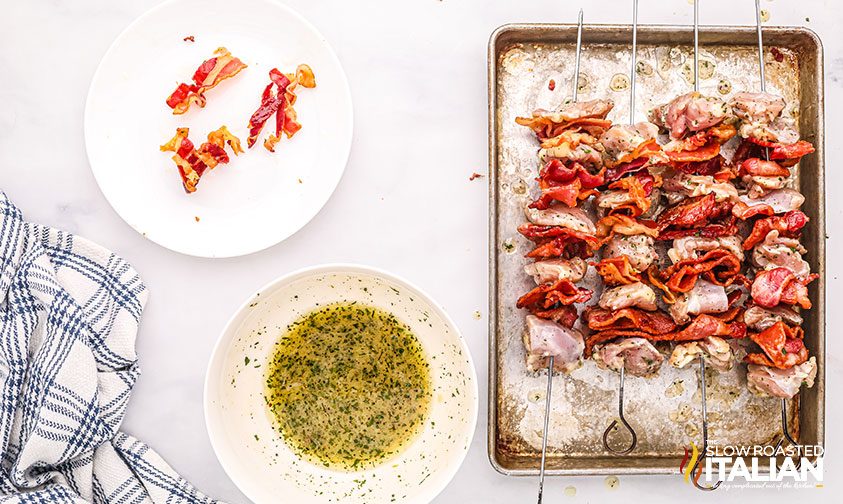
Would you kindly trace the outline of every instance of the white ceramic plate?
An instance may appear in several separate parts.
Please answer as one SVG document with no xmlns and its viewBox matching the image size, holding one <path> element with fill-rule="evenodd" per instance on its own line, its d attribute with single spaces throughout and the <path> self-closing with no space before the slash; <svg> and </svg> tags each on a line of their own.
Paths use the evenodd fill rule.
<svg viewBox="0 0 843 504">
<path fill-rule="evenodd" d="M 366 267 L 347 265 L 326 265 L 296 272 L 270 283 L 243 304 L 225 328 L 214 350 L 206 376 L 204 405 L 207 428 L 215 452 L 227 473 L 244 494 L 256 503 L 278 502 L 280 495 L 285 502 L 308 503 L 336 502 L 373 503 L 395 502 L 410 503 L 427 503 L 439 493 L 456 473 L 469 447 L 477 420 L 478 394 L 475 371 L 465 343 L 453 322 L 428 296 L 409 283 L 386 273 Z M 370 470 L 355 472 L 341 472 L 314 465 L 297 457 L 274 430 L 263 397 L 264 373 L 274 345 L 287 325 L 322 304 L 340 301 L 358 301 L 390 311 L 410 327 L 425 349 L 431 368 L 433 399 L 423 430 L 403 452 Z"/>
<path fill-rule="evenodd" d="M 311 24 L 287 7 L 272 0 L 172 0 L 159 5 L 136 20 L 114 42 L 97 69 L 90 88 L 85 111 L 85 135 L 90 166 L 105 197 L 123 219 L 144 236 L 172 250 L 202 257 L 231 257 L 256 252 L 277 243 L 296 232 L 318 213 L 338 184 L 349 156 L 352 136 L 352 104 L 346 77 L 332 49 Z M 246 145 L 248 119 L 257 107 L 272 67 L 291 73 L 300 62 L 312 66 L 318 83 L 316 89 L 300 89 L 296 109 L 303 128 L 290 140 L 283 138 L 272 155 L 261 144 L 275 120 L 269 121 L 258 144 L 227 164 L 205 173 L 195 194 L 185 194 L 171 153 L 159 152 L 159 146 L 170 140 L 177 127 L 190 127 L 190 138 L 197 146 L 205 141 L 207 133 L 225 124 Z M 249 67 L 207 92 L 206 108 L 193 107 L 183 115 L 174 116 L 165 101 L 178 82 L 189 81 L 197 67 L 222 45 Z M 192 34 L 194 43 L 182 40 Z"/>
</svg>

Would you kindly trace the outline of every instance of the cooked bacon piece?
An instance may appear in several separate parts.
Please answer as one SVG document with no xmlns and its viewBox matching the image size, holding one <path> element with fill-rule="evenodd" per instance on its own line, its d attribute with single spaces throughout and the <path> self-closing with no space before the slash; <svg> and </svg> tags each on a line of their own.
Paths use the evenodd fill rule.
<svg viewBox="0 0 843 504">
<path fill-rule="evenodd" d="M 534 262 L 526 265 L 524 269 L 526 274 L 532 276 L 537 284 L 553 282 L 560 280 L 568 280 L 575 283 L 581 280 L 585 274 L 587 269 L 587 264 L 582 258 L 575 257 L 568 259 L 549 259 Z"/>
<path fill-rule="evenodd" d="M 657 107 L 651 111 L 650 118 L 654 123 L 665 128 L 669 131 L 671 138 L 680 139 L 689 131 L 694 132 L 704 130 L 721 123 L 728 115 L 728 106 L 720 98 L 703 96 L 698 92 L 692 92 L 680 96 L 668 103 Z"/>
<path fill-rule="evenodd" d="M 749 158 L 741 162 L 740 166 L 739 175 L 743 176 L 748 175 L 774 177 L 790 177 L 790 169 L 783 167 L 774 161 L 768 161 L 757 158 Z"/>
<path fill-rule="evenodd" d="M 591 174 L 580 163 L 573 163 L 572 167 L 566 167 L 560 159 L 550 159 L 540 171 L 537 181 L 542 192 L 541 197 L 529 206 L 541 210 L 549 208 L 553 201 L 559 201 L 571 207 L 576 206 L 577 202 L 597 193 L 591 189 L 603 184 L 603 178 L 601 174 Z"/>
<path fill-rule="evenodd" d="M 667 210 L 660 215 L 657 221 L 659 231 L 666 230 L 669 226 L 688 227 L 698 227 L 707 221 L 714 211 L 716 207 L 716 199 L 714 195 L 710 193 L 703 196 L 689 198 L 685 201 Z"/>
<path fill-rule="evenodd" d="M 593 358 L 599 367 L 619 372 L 622 368 L 631 375 L 645 377 L 657 373 L 664 359 L 660 352 L 646 339 L 638 337 L 632 337 L 601 345 L 594 349 Z"/>
<path fill-rule="evenodd" d="M 805 200 L 805 196 L 793 189 L 785 188 L 768 192 L 767 194 L 760 198 L 754 199 L 747 196 L 740 196 L 738 202 L 736 202 L 732 209 L 732 214 L 743 220 L 759 215 L 770 216 L 777 214 L 782 214 L 799 209 Z"/>
<path fill-rule="evenodd" d="M 573 327 L 579 317 L 576 307 L 573 305 L 560 305 L 560 306 L 548 309 L 534 309 L 530 312 L 537 317 L 544 319 L 553 321 L 569 328 Z"/>
<path fill-rule="evenodd" d="M 557 136 L 543 140 L 540 144 L 539 158 L 542 163 L 546 163 L 551 159 L 559 159 L 595 168 L 602 166 L 602 153 L 597 138 L 587 132 L 576 129 L 567 129 Z"/>
<path fill-rule="evenodd" d="M 610 288 L 604 289 L 597 304 L 602 308 L 610 310 L 617 310 L 629 307 L 638 307 L 645 310 L 652 311 L 657 310 L 656 299 L 656 295 L 652 288 L 646 284 L 641 282 L 620 285 Z"/>
<path fill-rule="evenodd" d="M 702 279 L 698 279 L 691 290 L 678 296 L 675 302 L 670 306 L 669 311 L 670 315 L 677 324 L 684 324 L 690 321 L 690 315 L 696 315 L 704 313 L 723 313 L 729 309 L 729 301 L 724 287 L 707 281 Z"/>
<path fill-rule="evenodd" d="M 744 312 L 744 320 L 749 328 L 758 331 L 762 331 L 768 328 L 777 322 L 783 321 L 790 325 L 800 326 L 804 320 L 793 308 L 784 305 L 768 308 L 752 305 Z"/>
<path fill-rule="evenodd" d="M 809 309 L 812 305 L 808 296 L 807 285 L 819 276 L 815 274 L 808 275 L 802 279 L 797 278 L 795 274 L 786 268 L 779 267 L 758 272 L 752 284 L 751 291 L 751 296 L 757 305 L 769 308 L 781 304 L 793 305 L 797 304 L 805 309 Z"/>
<path fill-rule="evenodd" d="M 672 263 L 677 263 L 684 260 L 694 260 L 700 257 L 699 252 L 705 253 L 712 250 L 720 248 L 724 249 L 732 253 L 742 261 L 744 256 L 740 238 L 736 236 L 732 236 L 712 238 L 706 238 L 694 236 L 689 236 L 676 239 L 673 243 L 673 247 L 668 250 L 667 254 Z"/>
<path fill-rule="evenodd" d="M 640 157 L 632 161 L 619 164 L 615 166 L 606 168 L 604 174 L 604 178 L 606 182 L 613 182 L 629 174 L 636 173 L 646 168 L 649 158 L 644 157 Z"/>
<path fill-rule="evenodd" d="M 255 144 L 264 126 L 271 116 L 275 115 L 275 133 L 270 135 L 265 141 L 264 146 L 272 153 L 283 132 L 289 139 L 301 129 L 301 124 L 297 122 L 297 114 L 293 107 L 297 98 L 295 91 L 298 85 L 307 88 L 312 88 L 316 86 L 315 78 L 311 69 L 308 65 L 303 64 L 298 66 L 295 74 L 284 74 L 275 67 L 269 71 L 270 82 L 263 91 L 260 105 L 250 118 L 248 126 L 249 130 L 249 136 L 247 142 L 249 149 Z"/>
<path fill-rule="evenodd" d="M 722 223 L 712 224 L 708 224 L 698 228 L 670 229 L 659 234 L 658 240 L 673 240 L 679 238 L 691 236 L 696 236 L 710 238 L 715 238 L 735 235 L 738 231 L 733 218 Z"/>
<path fill-rule="evenodd" d="M 526 328 L 523 338 L 527 356 L 527 366 L 529 370 L 537 371 L 548 367 L 548 357 L 554 356 L 554 371 L 563 372 L 569 372 L 579 367 L 584 347 L 583 336 L 579 331 L 529 314 L 526 318 Z"/>
<path fill-rule="evenodd" d="M 798 394 L 801 386 L 812 387 L 817 373 L 816 357 L 812 357 L 805 362 L 787 369 L 779 369 L 772 367 L 751 364 L 747 366 L 747 386 L 750 391 L 761 396 L 770 396 L 788 399 Z"/>
<path fill-rule="evenodd" d="M 674 348 L 669 360 L 671 366 L 681 369 L 687 367 L 691 363 L 697 360 L 698 356 L 702 355 L 708 365 L 721 372 L 725 372 L 731 370 L 734 362 L 732 349 L 730 344 L 723 338 L 712 336 L 701 340 L 678 344 Z"/>
<path fill-rule="evenodd" d="M 605 258 L 597 263 L 593 263 L 597 272 L 602 278 L 604 283 L 608 286 L 613 286 L 629 284 L 642 281 L 641 275 L 633 268 L 627 256 Z"/>
<path fill-rule="evenodd" d="M 662 311 L 647 311 L 637 308 L 624 308 L 617 310 L 608 310 L 592 306 L 585 310 L 584 317 L 589 328 L 595 331 L 633 329 L 656 335 L 661 335 L 673 332 L 677 329 L 676 323 Z"/>
<path fill-rule="evenodd" d="M 197 69 L 192 78 L 193 84 L 181 83 L 166 100 L 167 105 L 173 109 L 173 114 L 184 114 L 193 103 L 203 108 L 207 102 L 204 93 L 217 85 L 223 80 L 233 77 L 243 69 L 247 67 L 242 61 L 235 57 L 224 47 L 220 47 L 214 53 L 213 57 L 203 62 Z"/>
<path fill-rule="evenodd" d="M 815 150 L 812 144 L 804 140 L 800 140 L 794 143 L 788 144 L 764 141 L 753 138 L 746 139 L 761 147 L 769 148 L 769 156 L 770 160 L 781 161 L 783 166 L 791 166 L 797 163 L 801 157 L 814 152 Z"/>
<path fill-rule="evenodd" d="M 652 203 L 650 196 L 654 188 L 661 183 L 661 177 L 656 178 L 646 171 L 641 171 L 632 176 L 626 177 L 609 184 L 610 191 L 604 191 L 597 196 L 596 201 L 598 208 L 607 208 L 609 215 L 618 214 L 627 215 L 631 217 L 639 217 L 650 209 Z"/>
<path fill-rule="evenodd" d="M 668 156 L 677 155 L 693 156 L 691 152 L 699 150 L 714 150 L 713 144 L 718 146 L 723 144 L 735 136 L 737 132 L 735 128 L 732 124 L 722 123 L 717 125 L 695 133 L 680 140 L 674 139 L 667 143 L 664 147 L 664 151 Z M 708 155 L 703 153 L 699 155 L 700 160 Z M 717 151 L 719 154 L 719 147 Z"/>
<path fill-rule="evenodd" d="M 618 234 L 614 234 L 606 243 L 603 255 L 604 259 L 615 259 L 622 258 L 627 261 L 633 269 L 639 272 L 645 271 L 658 259 L 658 255 L 655 249 L 654 243 L 654 239 L 650 236 L 643 234 L 634 234 L 630 235 Z"/>
<path fill-rule="evenodd" d="M 659 233 L 657 228 L 648 224 L 643 221 L 637 220 L 625 215 L 609 215 L 599 220 L 596 225 L 596 236 L 604 242 L 608 242 L 611 237 L 617 234 L 626 235 L 634 235 L 643 234 L 655 238 Z"/>
<path fill-rule="evenodd" d="M 605 129 L 611 126 L 611 122 L 604 119 L 614 105 L 612 100 L 599 100 L 564 104 L 558 111 L 553 112 L 539 109 L 533 112 L 531 118 L 517 117 L 515 123 L 531 128 L 541 140 L 558 136 L 567 128 L 577 127 Z"/>
<path fill-rule="evenodd" d="M 587 243 L 590 247 L 594 247 L 598 245 L 599 241 L 594 235 L 577 231 L 567 227 L 552 225 L 540 225 L 529 223 L 524 223 L 518 227 L 518 232 L 535 243 L 544 243 L 548 240 L 559 238 L 569 239 L 573 241 L 582 241 Z"/>
<path fill-rule="evenodd" d="M 665 151 L 669 160 L 673 163 L 680 163 L 701 162 L 710 160 L 720 155 L 721 144 L 713 140 L 704 146 L 699 147 L 693 150 Z"/>
<path fill-rule="evenodd" d="M 579 288 L 572 282 L 568 280 L 560 280 L 553 283 L 549 283 L 540 285 L 521 297 L 515 305 L 519 308 L 526 308 L 532 310 L 545 310 L 556 307 L 559 305 L 569 305 L 588 301 L 592 295 L 592 291 L 584 288 Z"/>
<path fill-rule="evenodd" d="M 561 232 L 552 238 L 547 240 L 543 240 L 533 239 L 538 243 L 537 247 L 525 255 L 525 257 L 537 259 L 558 258 L 571 258 L 575 257 L 584 258 L 590 257 L 594 255 L 594 251 L 598 244 L 593 236 L 575 232 L 567 229 L 554 226 L 550 227 L 544 227 L 538 226 L 538 228 L 543 228 Z M 531 225 L 522 225 L 518 230 L 527 236 L 532 231 L 524 227 L 537 227 Z"/>
<path fill-rule="evenodd" d="M 537 225 L 544 226 L 558 226 L 567 228 L 581 233 L 594 234 L 596 231 L 595 225 L 584 211 L 577 207 L 572 207 L 561 204 L 552 204 L 546 209 L 537 209 L 528 207 L 524 210 L 529 221 Z"/>
<path fill-rule="evenodd" d="M 800 230 L 806 225 L 809 219 L 804 213 L 798 210 L 794 210 L 788 212 L 782 216 L 773 216 L 755 221 L 753 228 L 749 236 L 744 240 L 743 245 L 744 250 L 749 250 L 764 240 L 769 232 L 773 230 L 777 230 L 781 236 L 798 238 Z"/>
<path fill-rule="evenodd" d="M 702 258 L 683 260 L 670 266 L 662 273 L 662 277 L 665 281 L 665 285 L 672 293 L 689 292 L 700 277 L 712 283 L 722 286 L 730 285 L 740 273 L 741 263 L 740 259 L 730 252 L 724 249 L 709 250 Z"/>
<path fill-rule="evenodd" d="M 175 136 L 165 144 L 159 147 L 162 152 L 170 151 L 176 153 L 172 158 L 178 167 L 184 188 L 187 193 L 195 192 L 200 179 L 207 169 L 212 169 L 220 163 L 229 163 L 229 157 L 225 150 L 226 143 L 230 146 L 235 155 L 243 152 L 238 138 L 229 132 L 226 126 L 222 127 L 208 134 L 206 142 L 196 149 L 188 137 L 189 128 L 178 128 Z"/>
<path fill-rule="evenodd" d="M 764 353 L 748 353 L 744 361 L 752 364 L 775 367 L 781 369 L 786 369 L 807 361 L 808 357 L 808 352 L 803 343 L 803 331 L 799 326 L 792 327 L 787 325 L 783 322 L 777 322 L 762 332 L 750 334 L 750 339 L 758 345 Z"/>
</svg>

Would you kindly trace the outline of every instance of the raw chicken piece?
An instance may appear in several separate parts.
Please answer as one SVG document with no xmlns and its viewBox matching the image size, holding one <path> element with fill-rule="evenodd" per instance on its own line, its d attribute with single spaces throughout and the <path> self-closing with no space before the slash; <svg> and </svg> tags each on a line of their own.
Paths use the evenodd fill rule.
<svg viewBox="0 0 843 504">
<path fill-rule="evenodd" d="M 627 235 L 615 234 L 607 244 L 604 250 L 604 258 L 611 258 L 625 256 L 629 258 L 630 265 L 639 272 L 646 270 L 652 263 L 658 259 L 658 255 L 655 250 L 653 238 L 643 234 L 635 235 Z"/>
<path fill-rule="evenodd" d="M 797 130 L 795 121 L 791 118 L 779 117 L 769 123 L 757 123 L 743 122 L 737 131 L 742 138 L 754 138 L 763 141 L 778 143 L 789 144 L 796 143 L 799 139 L 799 134 Z"/>
<path fill-rule="evenodd" d="M 800 326 L 803 322 L 802 316 L 791 308 L 785 305 L 781 305 L 771 308 L 767 308 L 756 305 L 752 305 L 744 312 L 744 321 L 748 328 L 760 332 L 774 325 L 776 322 L 783 321 L 792 326 Z"/>
<path fill-rule="evenodd" d="M 600 138 L 600 142 L 603 146 L 605 153 L 609 156 L 612 161 L 616 161 L 624 156 L 633 152 L 639 145 L 645 141 L 655 138 L 658 133 L 658 127 L 652 123 L 646 122 L 640 122 L 633 125 L 621 124 L 615 124 L 604 133 Z"/>
<path fill-rule="evenodd" d="M 784 189 L 773 190 L 758 198 L 752 198 L 747 195 L 740 195 L 739 200 L 749 207 L 760 205 L 766 205 L 770 206 L 775 214 L 780 214 L 800 208 L 805 200 L 805 196 L 793 189 L 783 188 Z"/>
<path fill-rule="evenodd" d="M 583 259 L 576 257 L 569 259 L 549 259 L 534 262 L 526 265 L 524 269 L 527 274 L 532 276 L 537 284 L 549 283 L 567 279 L 575 283 L 580 281 L 586 273 L 587 265 Z"/>
<path fill-rule="evenodd" d="M 602 152 L 593 146 L 585 144 L 580 144 L 573 148 L 568 145 L 563 144 L 555 147 L 543 148 L 539 150 L 539 157 L 542 164 L 546 164 L 551 159 L 556 158 L 571 162 L 577 162 L 585 166 L 602 166 Z"/>
<path fill-rule="evenodd" d="M 711 250 L 722 248 L 732 253 L 743 262 L 744 254 L 740 237 L 732 236 L 713 238 L 706 238 L 694 236 L 685 237 L 678 238 L 673 241 L 673 247 L 669 249 L 667 253 L 669 258 L 674 264 L 686 259 L 695 259 Z"/>
<path fill-rule="evenodd" d="M 608 369 L 618 372 L 623 366 L 626 373 L 636 376 L 648 376 L 657 373 L 664 359 L 664 358 L 647 338 L 634 337 L 624 338 L 595 348 L 593 358 L 601 368 Z"/>
<path fill-rule="evenodd" d="M 534 117 L 548 117 L 553 123 L 566 123 L 585 118 L 604 118 L 613 107 L 614 105 L 612 100 L 596 99 L 589 101 L 582 101 L 565 103 L 556 111 L 548 111 L 541 109 L 536 110 L 533 114 Z"/>
<path fill-rule="evenodd" d="M 747 365 L 747 386 L 750 391 L 761 396 L 770 396 L 782 398 L 791 398 L 798 394 L 801 386 L 812 387 L 817 373 L 816 357 L 811 357 L 808 361 L 787 369 L 780 369 L 752 364 Z"/>
<path fill-rule="evenodd" d="M 770 123 L 780 115 L 785 106 L 785 100 L 779 96 L 764 92 L 755 93 L 747 92 L 739 92 L 732 96 L 729 102 L 733 112 L 738 118 L 745 122 L 756 123 Z"/>
<path fill-rule="evenodd" d="M 702 130 L 721 123 L 729 114 L 729 107 L 721 99 L 714 97 L 706 97 L 697 92 L 692 92 L 680 96 L 668 103 L 657 107 L 651 111 L 650 118 L 654 123 L 665 128 L 669 131 L 671 138 L 680 139 L 689 131 L 694 132 Z"/>
<path fill-rule="evenodd" d="M 771 270 L 777 268 L 785 268 L 791 271 L 798 279 L 805 279 L 810 273 L 810 265 L 801 256 L 808 251 L 796 239 L 781 237 L 777 230 L 771 230 L 763 242 L 755 246 L 753 250 L 753 262 L 759 267 L 765 270 Z"/>
<path fill-rule="evenodd" d="M 526 315 L 526 329 L 523 336 L 523 340 L 527 353 L 527 367 L 534 371 L 547 368 L 549 356 L 554 356 L 554 371 L 569 373 L 580 366 L 584 345 L 583 335 L 575 329 L 565 327 L 554 322 L 542 319 L 533 315 Z"/>
<path fill-rule="evenodd" d="M 703 355 L 706 363 L 721 372 L 727 371 L 731 369 L 734 361 L 731 347 L 725 339 L 713 336 L 702 340 L 689 342 L 676 345 L 670 357 L 669 362 L 673 367 L 684 368 L 689 364 L 695 361 L 699 355 Z"/>
<path fill-rule="evenodd" d="M 528 220 L 534 224 L 546 226 L 559 226 L 568 228 L 577 231 L 594 235 L 596 231 L 595 225 L 583 210 L 577 207 L 570 207 L 560 203 L 550 204 L 549 208 L 543 210 L 526 207 L 525 212 Z"/>
<path fill-rule="evenodd" d="M 674 172 L 671 176 L 663 178 L 663 190 L 681 193 L 688 197 L 693 197 L 713 193 L 717 202 L 729 200 L 733 201 L 738 199 L 738 192 L 734 185 L 728 182 L 719 182 L 709 175 L 693 175 L 680 172 Z"/>
<path fill-rule="evenodd" d="M 696 315 L 704 313 L 722 313 L 728 310 L 729 304 L 727 295 L 723 286 L 719 286 L 700 278 L 696 282 L 690 291 L 679 296 L 675 303 L 670 306 L 669 313 L 673 319 L 678 324 L 684 324 L 690 321 L 690 315 Z"/>
<path fill-rule="evenodd" d="M 607 310 L 617 310 L 628 307 L 638 307 L 645 310 L 652 311 L 657 310 L 656 299 L 656 294 L 650 286 L 641 282 L 637 282 L 610 288 L 604 290 L 598 302 L 599 306 Z"/>
<path fill-rule="evenodd" d="M 789 182 L 789 178 L 781 176 L 751 176 L 749 175 L 742 178 L 745 185 L 748 186 L 747 196 L 751 199 L 760 199 L 772 191 L 780 190 L 786 187 Z"/>
</svg>

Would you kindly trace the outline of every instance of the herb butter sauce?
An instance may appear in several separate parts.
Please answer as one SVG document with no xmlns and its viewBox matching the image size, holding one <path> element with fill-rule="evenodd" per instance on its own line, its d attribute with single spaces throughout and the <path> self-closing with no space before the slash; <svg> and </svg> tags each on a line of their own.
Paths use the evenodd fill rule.
<svg viewBox="0 0 843 504">
<path fill-rule="evenodd" d="M 276 344 L 266 373 L 265 398 L 276 427 L 293 450 L 312 462 L 336 469 L 353 470 L 373 466 L 399 452 L 419 431 L 429 409 L 431 390 L 429 366 L 423 349 L 412 331 L 391 313 L 372 307 L 355 303 L 336 303 L 319 308 L 292 323 Z"/>
</svg>

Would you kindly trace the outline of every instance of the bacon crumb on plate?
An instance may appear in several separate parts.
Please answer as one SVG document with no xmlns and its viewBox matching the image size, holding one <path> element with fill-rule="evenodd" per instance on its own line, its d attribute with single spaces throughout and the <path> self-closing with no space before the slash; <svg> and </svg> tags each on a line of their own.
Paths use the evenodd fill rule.
<svg viewBox="0 0 843 504">
<path fill-rule="evenodd" d="M 182 39 L 186 42 L 195 42 L 195 38 L 193 35 L 189 35 L 185 37 Z"/>
</svg>

